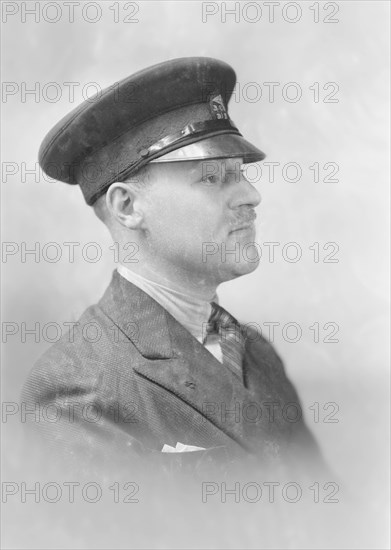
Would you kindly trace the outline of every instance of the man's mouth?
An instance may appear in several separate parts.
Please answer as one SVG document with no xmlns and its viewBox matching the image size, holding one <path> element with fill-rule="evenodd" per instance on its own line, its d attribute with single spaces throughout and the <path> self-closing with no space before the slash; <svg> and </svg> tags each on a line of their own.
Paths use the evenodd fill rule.
<svg viewBox="0 0 391 550">
<path fill-rule="evenodd" d="M 230 231 L 230 233 L 242 231 L 247 231 L 252 230 L 256 227 L 255 226 L 253 222 L 252 223 L 248 223 L 234 229 Z"/>
</svg>

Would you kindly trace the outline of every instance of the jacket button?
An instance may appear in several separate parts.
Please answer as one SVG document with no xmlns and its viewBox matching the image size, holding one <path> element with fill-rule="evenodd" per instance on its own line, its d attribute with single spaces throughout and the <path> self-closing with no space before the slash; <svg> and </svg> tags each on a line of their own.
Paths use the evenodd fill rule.
<svg viewBox="0 0 391 550">
<path fill-rule="evenodd" d="M 196 384 L 193 382 L 189 381 L 185 381 L 185 386 L 190 387 L 188 388 L 194 389 L 196 388 Z"/>
</svg>

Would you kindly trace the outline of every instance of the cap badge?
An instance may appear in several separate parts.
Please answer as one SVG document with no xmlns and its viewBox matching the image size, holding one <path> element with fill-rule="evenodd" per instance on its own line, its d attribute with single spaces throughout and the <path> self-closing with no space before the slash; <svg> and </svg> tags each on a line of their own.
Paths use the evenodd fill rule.
<svg viewBox="0 0 391 550">
<path fill-rule="evenodd" d="M 221 95 L 216 95 L 210 99 L 210 107 L 212 115 L 215 119 L 229 119 L 228 114 L 226 109 Z"/>
</svg>

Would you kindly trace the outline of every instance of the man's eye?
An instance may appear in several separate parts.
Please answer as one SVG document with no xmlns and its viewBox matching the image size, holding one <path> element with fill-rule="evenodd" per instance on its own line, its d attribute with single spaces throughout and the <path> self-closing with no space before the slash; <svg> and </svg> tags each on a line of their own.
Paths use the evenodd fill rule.
<svg viewBox="0 0 391 550">
<path fill-rule="evenodd" d="M 202 177 L 202 181 L 203 183 L 214 184 L 217 182 L 217 177 L 214 175 L 206 175 Z"/>
</svg>

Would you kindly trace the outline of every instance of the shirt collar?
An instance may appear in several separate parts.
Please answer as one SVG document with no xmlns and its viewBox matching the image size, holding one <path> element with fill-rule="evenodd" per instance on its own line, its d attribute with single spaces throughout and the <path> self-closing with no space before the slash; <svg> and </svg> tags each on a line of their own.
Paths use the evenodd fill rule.
<svg viewBox="0 0 391 550">
<path fill-rule="evenodd" d="M 123 277 L 146 293 L 157 302 L 165 309 L 183 326 L 196 338 L 201 341 L 204 335 L 205 329 L 205 323 L 207 323 L 211 314 L 211 303 L 207 301 L 192 295 L 183 293 L 146 278 L 139 274 L 137 274 L 121 264 L 117 268 L 118 273 Z M 216 294 L 210 301 L 218 303 L 218 298 Z"/>
</svg>

